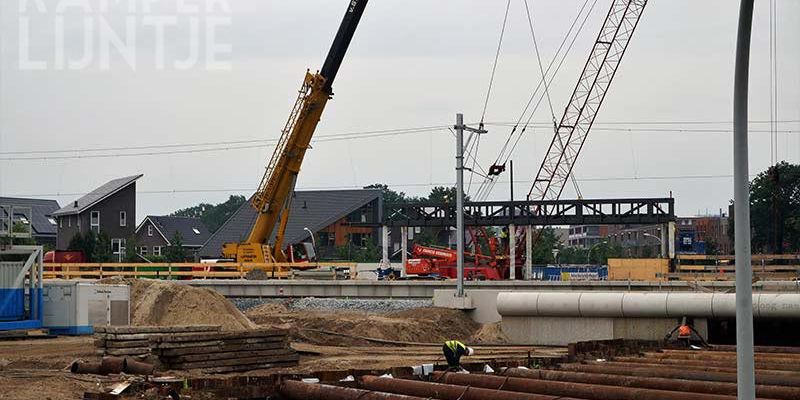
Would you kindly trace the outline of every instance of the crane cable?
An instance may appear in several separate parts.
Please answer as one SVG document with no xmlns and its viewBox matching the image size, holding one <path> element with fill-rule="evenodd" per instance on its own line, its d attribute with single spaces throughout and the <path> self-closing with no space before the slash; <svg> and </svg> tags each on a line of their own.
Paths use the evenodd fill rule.
<svg viewBox="0 0 800 400">
<path fill-rule="evenodd" d="M 522 136 L 526 131 L 535 113 L 544 97 L 544 94 L 540 95 L 539 99 L 534 106 L 522 129 L 518 132 L 519 127 L 530 109 L 542 85 L 546 84 L 551 85 L 587 22 L 598 1 L 598 0 L 593 1 L 584 15 L 584 12 L 589 4 L 589 0 L 585 0 L 578 13 L 573 20 L 569 28 L 546 70 L 545 75 L 549 74 L 560 54 L 561 58 L 552 75 L 549 80 L 543 77 L 539 82 L 533 91 L 520 116 L 514 125 L 494 164 L 501 164 L 500 160 L 507 161 L 517 146 Z M 479 189 L 480 196 L 483 200 L 490 195 L 495 185 L 494 179 L 486 179 L 481 185 Z M 513 139 L 515 134 L 518 135 L 509 151 L 509 145 Z M 568 40 L 569 44 L 563 54 L 561 53 Z M 581 21 L 576 32 L 572 35 L 579 20 Z"/>
<path fill-rule="evenodd" d="M 509 15 L 511 0 L 508 0 L 505 11 L 504 18 L 502 23 L 500 36 L 496 52 L 491 74 L 480 121 L 480 127 L 482 129 L 488 107 L 488 105 L 493 87 L 493 83 L 495 77 L 503 42 Z"/>
<path fill-rule="evenodd" d="M 503 156 L 516 131 L 530 108 L 544 81 L 545 80 L 540 80 L 530 97 L 520 116 L 511 131 L 495 163 L 498 163 Z M 545 73 L 547 75 L 550 71 L 570 36 L 571 36 L 577 22 L 580 18 L 587 5 L 590 0 L 585 0 L 585 1 L 561 43 L 549 65 Z M 580 33 L 597 1 L 595 0 L 591 8 L 585 17 L 578 31 Z M 576 34 L 567 50 L 568 54 L 578 35 Z M 549 83 L 551 83 L 561 65 L 560 63 Z M 563 57 L 561 62 L 563 64 Z"/>
<path fill-rule="evenodd" d="M 531 14 L 528 0 L 524 0 L 525 7 L 530 31 L 541 76 L 544 83 L 544 92 L 546 96 L 554 126 L 555 129 L 557 123 L 551 98 L 549 91 L 549 86 L 546 81 L 546 77 L 542 62 L 533 24 L 533 20 Z"/>
<path fill-rule="evenodd" d="M 531 32 L 533 44 L 535 49 L 537 60 L 544 85 L 544 92 L 546 96 L 553 124 L 554 133 L 558 139 L 562 149 L 565 148 L 563 141 L 560 135 L 557 135 L 558 127 L 558 122 L 555 114 L 554 109 L 549 91 L 549 86 L 547 82 L 545 82 L 546 78 L 545 72 L 542 63 L 533 25 L 533 21 L 529 7 L 528 0 L 524 0 L 529 26 Z M 578 198 L 582 199 L 583 197 L 575 177 L 574 170 L 570 167 L 570 178 Z"/>
</svg>

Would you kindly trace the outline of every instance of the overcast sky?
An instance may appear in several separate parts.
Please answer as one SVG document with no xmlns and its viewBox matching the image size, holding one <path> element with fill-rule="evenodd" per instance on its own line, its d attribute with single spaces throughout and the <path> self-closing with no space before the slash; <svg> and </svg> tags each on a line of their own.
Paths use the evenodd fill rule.
<svg viewBox="0 0 800 400">
<path fill-rule="evenodd" d="M 330 0 L 230 0 L 230 14 L 222 1 L 211 1 L 213 9 L 177 10 L 173 1 L 157 3 L 149 13 L 141 6 L 153 0 L 109 0 L 109 10 L 54 9 L 59 0 L 47 0 L 45 13 L 37 8 L 37 0 L 3 0 L 0 11 L 0 195 L 53 198 L 64 204 L 113 178 L 140 173 L 137 218 L 166 213 L 202 202 L 220 202 L 232 193 L 249 195 L 256 188 L 272 150 L 268 143 L 233 144 L 229 142 L 275 139 L 285 122 L 306 69 L 321 67 L 347 2 Z M 596 121 L 598 130 L 591 132 L 575 170 L 584 198 L 666 196 L 673 193 L 679 214 L 715 213 L 732 198 L 732 81 L 738 2 L 731 0 L 651 0 Z M 317 131 L 317 137 L 347 133 L 453 124 L 454 114 L 462 111 L 470 122 L 480 119 L 506 0 L 371 0 L 336 82 L 334 99 L 330 102 Z M 432 185 L 454 183 L 454 139 L 447 130 L 339 141 L 319 141 L 307 155 L 297 188 L 350 188 L 381 182 L 412 195 L 425 195 Z M 496 122 L 516 121 L 540 76 L 522 0 L 512 0 L 507 29 L 486 120 Z M 778 158 L 800 163 L 800 1 L 778 0 L 778 113 L 781 132 L 778 136 Z M 769 1 L 756 1 L 751 80 L 751 120 L 769 120 Z M 549 63 L 584 0 L 530 0 L 543 63 Z M 550 89 L 556 116 L 560 118 L 611 1 L 600 0 Z M 552 135 L 552 128 L 538 127 L 522 138 L 514 154 L 517 197 L 526 195 Z M 99 33 L 105 25 L 123 38 L 130 28 L 136 37 L 134 68 L 115 50 L 111 50 L 109 69 L 102 66 Z M 508 136 L 510 128 L 493 125 L 481 141 L 477 159 L 488 168 Z M 750 171 L 755 174 L 770 164 L 770 134 L 752 131 Z M 157 35 L 148 17 L 175 18 L 176 25 L 165 28 L 165 68 L 157 68 Z M 173 62 L 190 56 L 194 25 L 198 26 L 201 61 L 186 70 L 174 69 Z M 223 45 L 216 60 L 231 67 L 211 71 L 204 59 L 207 44 Z M 75 71 L 58 67 L 59 60 L 79 60 L 86 45 L 93 50 L 87 66 Z M 553 117 L 544 102 L 533 120 L 548 123 Z M 507 199 L 508 183 L 497 184 L 491 198 Z M 209 146 L 159 148 L 159 146 L 227 142 Z M 211 21 L 217 21 L 213 43 L 205 33 Z M 64 153 L 13 154 L 9 152 L 76 150 Z M 22 61 L 46 63 L 44 70 L 32 70 Z M 155 146 L 148 149 L 88 151 L 93 149 Z M 752 130 L 768 130 L 769 124 L 753 124 Z M 170 150 L 177 154 L 141 155 Z M 89 37 L 84 33 L 84 21 L 89 21 Z M 666 125 L 639 125 L 651 122 L 670 122 Z M 563 197 L 576 196 L 568 186 Z"/>
</svg>

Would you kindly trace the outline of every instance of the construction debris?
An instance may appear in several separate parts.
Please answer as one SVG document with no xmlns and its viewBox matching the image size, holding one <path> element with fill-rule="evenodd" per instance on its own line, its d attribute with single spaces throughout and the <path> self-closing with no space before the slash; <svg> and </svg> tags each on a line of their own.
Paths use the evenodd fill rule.
<svg viewBox="0 0 800 400">
<path fill-rule="evenodd" d="M 102 362 L 89 362 L 77 360 L 72 363 L 69 368 L 71 373 L 78 374 L 84 374 L 105 375 L 125 373 L 131 375 L 152 375 L 154 371 L 154 365 L 137 361 L 129 358 L 111 357 L 103 357 Z"/>
<path fill-rule="evenodd" d="M 100 352 L 105 355 L 122 355 L 144 357 L 154 356 L 164 369 L 203 369 L 209 372 L 224 372 L 245 371 L 254 369 L 291 366 L 296 365 L 299 358 L 296 353 L 289 345 L 287 332 L 282 330 L 267 329 L 227 332 L 222 332 L 219 326 L 187 326 L 151 327 L 107 327 L 98 329 L 95 344 Z M 131 359 L 124 359 L 135 374 L 146 370 L 146 366 Z M 89 368 L 90 366 L 79 365 L 74 368 Z M 114 358 L 107 356 L 104 360 Z"/>
<path fill-rule="evenodd" d="M 187 370 L 200 369 L 210 373 L 221 373 L 280 367 L 287 367 L 297 365 L 300 356 L 289 346 L 287 331 L 267 329 L 235 332 L 182 333 L 158 335 L 151 338 L 152 351 L 166 368 Z"/>
<path fill-rule="evenodd" d="M 104 356 L 133 356 L 143 358 L 150 355 L 150 340 L 156 335 L 162 334 L 183 333 L 212 332 L 217 332 L 221 330 L 220 325 L 199 325 L 197 326 L 171 326 L 167 327 L 159 326 L 110 326 L 106 327 L 100 326 L 94 328 L 95 346 L 98 350 L 98 353 Z"/>
</svg>

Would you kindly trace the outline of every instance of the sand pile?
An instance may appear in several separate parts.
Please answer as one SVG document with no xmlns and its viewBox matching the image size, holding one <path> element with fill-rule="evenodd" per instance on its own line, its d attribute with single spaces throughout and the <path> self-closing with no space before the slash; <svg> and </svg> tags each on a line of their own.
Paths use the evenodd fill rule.
<svg viewBox="0 0 800 400">
<path fill-rule="evenodd" d="M 293 340 L 325 345 L 352 346 L 377 345 L 376 343 L 348 336 L 357 336 L 394 341 L 411 342 L 440 343 L 450 339 L 458 339 L 472 343 L 501 343 L 505 340 L 497 332 L 498 328 L 486 328 L 472 321 L 462 311 L 438 308 L 425 308 L 382 314 L 336 311 L 293 311 L 280 304 L 270 303 L 259 306 L 247 311 L 247 316 L 253 321 L 263 326 L 288 329 L 293 333 Z M 330 335 L 314 331 L 323 331 L 336 332 L 343 335 Z M 476 333 L 480 333 L 481 337 L 475 337 Z"/>
<path fill-rule="evenodd" d="M 223 296 L 209 289 L 192 287 L 167 281 L 144 279 L 115 279 L 113 280 L 104 280 L 104 283 L 124 283 L 129 285 L 131 289 L 131 324 L 137 326 L 215 325 L 221 325 L 223 330 L 229 331 L 236 330 L 251 329 L 257 327 L 247 317 Z"/>
</svg>

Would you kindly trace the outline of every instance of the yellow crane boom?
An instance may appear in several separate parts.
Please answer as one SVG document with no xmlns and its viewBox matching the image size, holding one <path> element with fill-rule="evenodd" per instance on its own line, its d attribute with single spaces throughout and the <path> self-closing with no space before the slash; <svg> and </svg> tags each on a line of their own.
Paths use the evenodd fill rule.
<svg viewBox="0 0 800 400">
<path fill-rule="evenodd" d="M 344 17 L 321 71 L 315 74 L 306 72 L 298 97 L 267 167 L 258 189 L 251 199 L 251 203 L 257 212 L 257 218 L 246 240 L 240 243 L 227 243 L 223 245 L 223 258 L 234 258 L 239 262 L 286 262 L 286 256 L 282 250 L 284 234 L 289 215 L 293 192 L 304 157 L 328 100 L 333 96 L 332 85 L 366 6 L 368 0 L 350 0 Z M 271 245 L 267 243 L 275 231 L 275 239 Z"/>
</svg>

